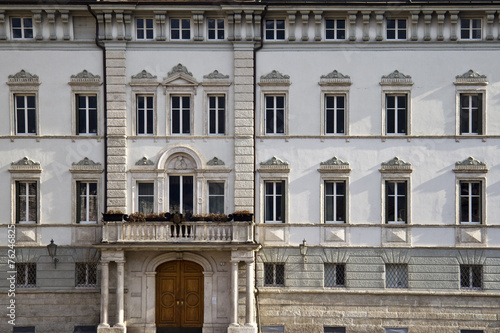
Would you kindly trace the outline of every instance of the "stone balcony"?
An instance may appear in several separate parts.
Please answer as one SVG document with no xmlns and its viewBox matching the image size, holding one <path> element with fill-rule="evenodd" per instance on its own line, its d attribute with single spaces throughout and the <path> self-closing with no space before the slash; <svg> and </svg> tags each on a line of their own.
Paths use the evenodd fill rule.
<svg viewBox="0 0 500 333">
<path fill-rule="evenodd" d="M 111 222 L 104 222 L 102 229 L 102 243 L 118 243 L 122 244 L 131 243 L 176 243 L 219 244 L 250 243 L 254 242 L 252 222 L 183 222 L 176 224 L 173 222 L 134 222 L 115 221 Z"/>
</svg>

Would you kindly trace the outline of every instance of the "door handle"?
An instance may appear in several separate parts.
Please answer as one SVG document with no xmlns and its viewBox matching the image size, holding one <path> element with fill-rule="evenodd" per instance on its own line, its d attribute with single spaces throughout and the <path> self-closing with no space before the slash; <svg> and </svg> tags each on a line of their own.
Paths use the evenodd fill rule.
<svg viewBox="0 0 500 333">
<path fill-rule="evenodd" d="M 184 305 L 184 300 L 182 298 L 180 302 L 182 307 L 183 303 Z"/>
<path fill-rule="evenodd" d="M 178 298 L 176 302 L 177 306 L 181 305 L 180 304 L 180 302 Z"/>
</svg>

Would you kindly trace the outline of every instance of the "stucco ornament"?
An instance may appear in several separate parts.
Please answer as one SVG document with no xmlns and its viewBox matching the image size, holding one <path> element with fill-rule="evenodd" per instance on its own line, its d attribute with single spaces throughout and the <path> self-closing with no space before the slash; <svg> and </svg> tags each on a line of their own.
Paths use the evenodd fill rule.
<svg viewBox="0 0 500 333">
<path fill-rule="evenodd" d="M 151 165 L 155 164 L 151 160 L 144 156 L 145 157 L 143 157 L 136 162 L 135 165 Z"/>
<path fill-rule="evenodd" d="M 457 75 L 456 77 L 457 79 L 462 78 L 486 78 L 486 75 L 482 75 L 477 72 L 476 72 L 471 69 L 465 73 L 461 75 Z"/>
<path fill-rule="evenodd" d="M 347 75 L 345 75 L 341 73 L 336 70 L 335 70 L 330 73 L 326 75 L 322 75 L 321 78 L 324 79 L 348 79 L 351 77 Z"/>
<path fill-rule="evenodd" d="M 187 164 L 184 160 L 184 157 L 180 156 L 182 157 L 178 157 L 177 162 L 176 160 L 174 168 L 177 170 L 186 170 L 187 168 Z"/>
<path fill-rule="evenodd" d="M 471 156 L 466 159 L 462 161 L 458 161 L 456 162 L 456 166 L 482 166 L 486 167 L 486 163 L 478 160 Z"/>
<path fill-rule="evenodd" d="M 382 76 L 382 78 L 389 79 L 411 79 L 411 77 L 410 75 L 406 75 L 402 73 L 397 70 L 395 70 L 395 71 L 387 75 Z"/>
<path fill-rule="evenodd" d="M 275 70 L 273 70 L 273 71 L 266 75 L 262 75 L 261 78 L 261 80 L 286 80 L 290 79 L 290 76 L 285 74 L 283 74 Z"/>
<path fill-rule="evenodd" d="M 71 79 L 90 79 L 99 80 L 100 78 L 100 76 L 99 75 L 95 75 L 90 72 L 86 71 L 88 70 L 83 70 L 83 71 L 75 75 L 73 75 L 72 74 Z"/>
<path fill-rule="evenodd" d="M 137 74 L 132 76 L 132 79 L 155 79 L 158 77 L 156 76 L 155 76 L 145 70 L 143 70 Z"/>
<path fill-rule="evenodd" d="M 72 165 L 76 165 L 95 166 L 100 166 L 101 164 L 102 163 L 95 162 L 87 157 L 84 158 L 78 162 L 73 162 Z"/>
<path fill-rule="evenodd" d="M 187 68 L 180 63 L 175 66 L 174 66 L 170 72 L 168 72 L 168 76 L 172 76 L 179 73 L 183 73 L 190 76 L 193 76 L 192 73 L 187 70 Z"/>
<path fill-rule="evenodd" d="M 39 77 L 38 76 L 25 71 L 23 68 L 22 70 L 17 73 L 13 75 L 9 75 L 8 78 L 11 79 L 29 79 L 34 80 L 32 79 L 38 80 Z"/>
<path fill-rule="evenodd" d="M 382 163 L 382 167 L 387 166 L 411 166 L 411 163 L 406 162 L 402 160 L 397 157 L 394 157 L 394 158 L 386 162 L 384 162 Z"/>
<path fill-rule="evenodd" d="M 216 157 L 214 157 L 206 163 L 208 164 L 206 165 L 212 166 L 225 165 L 224 161 L 223 161 Z"/>
<path fill-rule="evenodd" d="M 204 76 L 205 79 L 229 79 L 229 75 L 225 75 L 221 73 L 217 70 L 214 70 L 212 73 L 205 75 Z"/>
<path fill-rule="evenodd" d="M 11 165 L 24 166 L 29 166 L 40 165 L 40 163 L 32 160 L 27 157 L 24 157 L 16 162 L 12 162 Z"/>
<path fill-rule="evenodd" d="M 345 162 L 338 158 L 339 157 L 334 156 L 334 157 L 326 161 L 320 163 L 320 165 L 344 165 L 348 166 L 350 164 L 347 162 Z"/>
<path fill-rule="evenodd" d="M 288 166 L 288 162 L 282 160 L 274 156 L 272 158 L 267 161 L 259 163 L 264 166 L 265 165 L 275 165 Z"/>
</svg>

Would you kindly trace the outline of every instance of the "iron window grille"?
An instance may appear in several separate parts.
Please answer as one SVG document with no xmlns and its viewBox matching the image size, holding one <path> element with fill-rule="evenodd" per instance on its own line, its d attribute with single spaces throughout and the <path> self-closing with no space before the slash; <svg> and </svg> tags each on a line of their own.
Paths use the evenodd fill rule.
<svg viewBox="0 0 500 333">
<path fill-rule="evenodd" d="M 16 287 L 21 288 L 32 288 L 36 287 L 36 263 L 16 263 Z"/>
<path fill-rule="evenodd" d="M 345 287 L 345 264 L 341 264 L 325 263 L 324 266 L 324 287 Z"/>
<path fill-rule="evenodd" d="M 264 263 L 264 286 L 277 287 L 284 287 L 285 283 L 285 264 L 281 263 Z"/>
<path fill-rule="evenodd" d="M 482 290 L 482 265 L 460 265 L 460 283 L 461 289 L 470 290 Z"/>
<path fill-rule="evenodd" d="M 408 288 L 408 264 L 386 264 L 386 288 Z"/>
<path fill-rule="evenodd" d="M 75 271 L 76 287 L 97 287 L 97 263 L 75 263 Z"/>
</svg>

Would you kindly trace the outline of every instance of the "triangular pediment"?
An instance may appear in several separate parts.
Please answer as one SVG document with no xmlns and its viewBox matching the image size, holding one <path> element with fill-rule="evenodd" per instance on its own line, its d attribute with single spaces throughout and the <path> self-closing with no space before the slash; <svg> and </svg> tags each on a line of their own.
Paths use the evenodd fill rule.
<svg viewBox="0 0 500 333">
<path fill-rule="evenodd" d="M 188 75 L 184 73 L 176 73 L 171 76 L 168 77 L 163 79 L 162 85 L 169 86 L 195 86 L 199 85 L 198 81 L 196 81 L 193 77 Z"/>
</svg>

